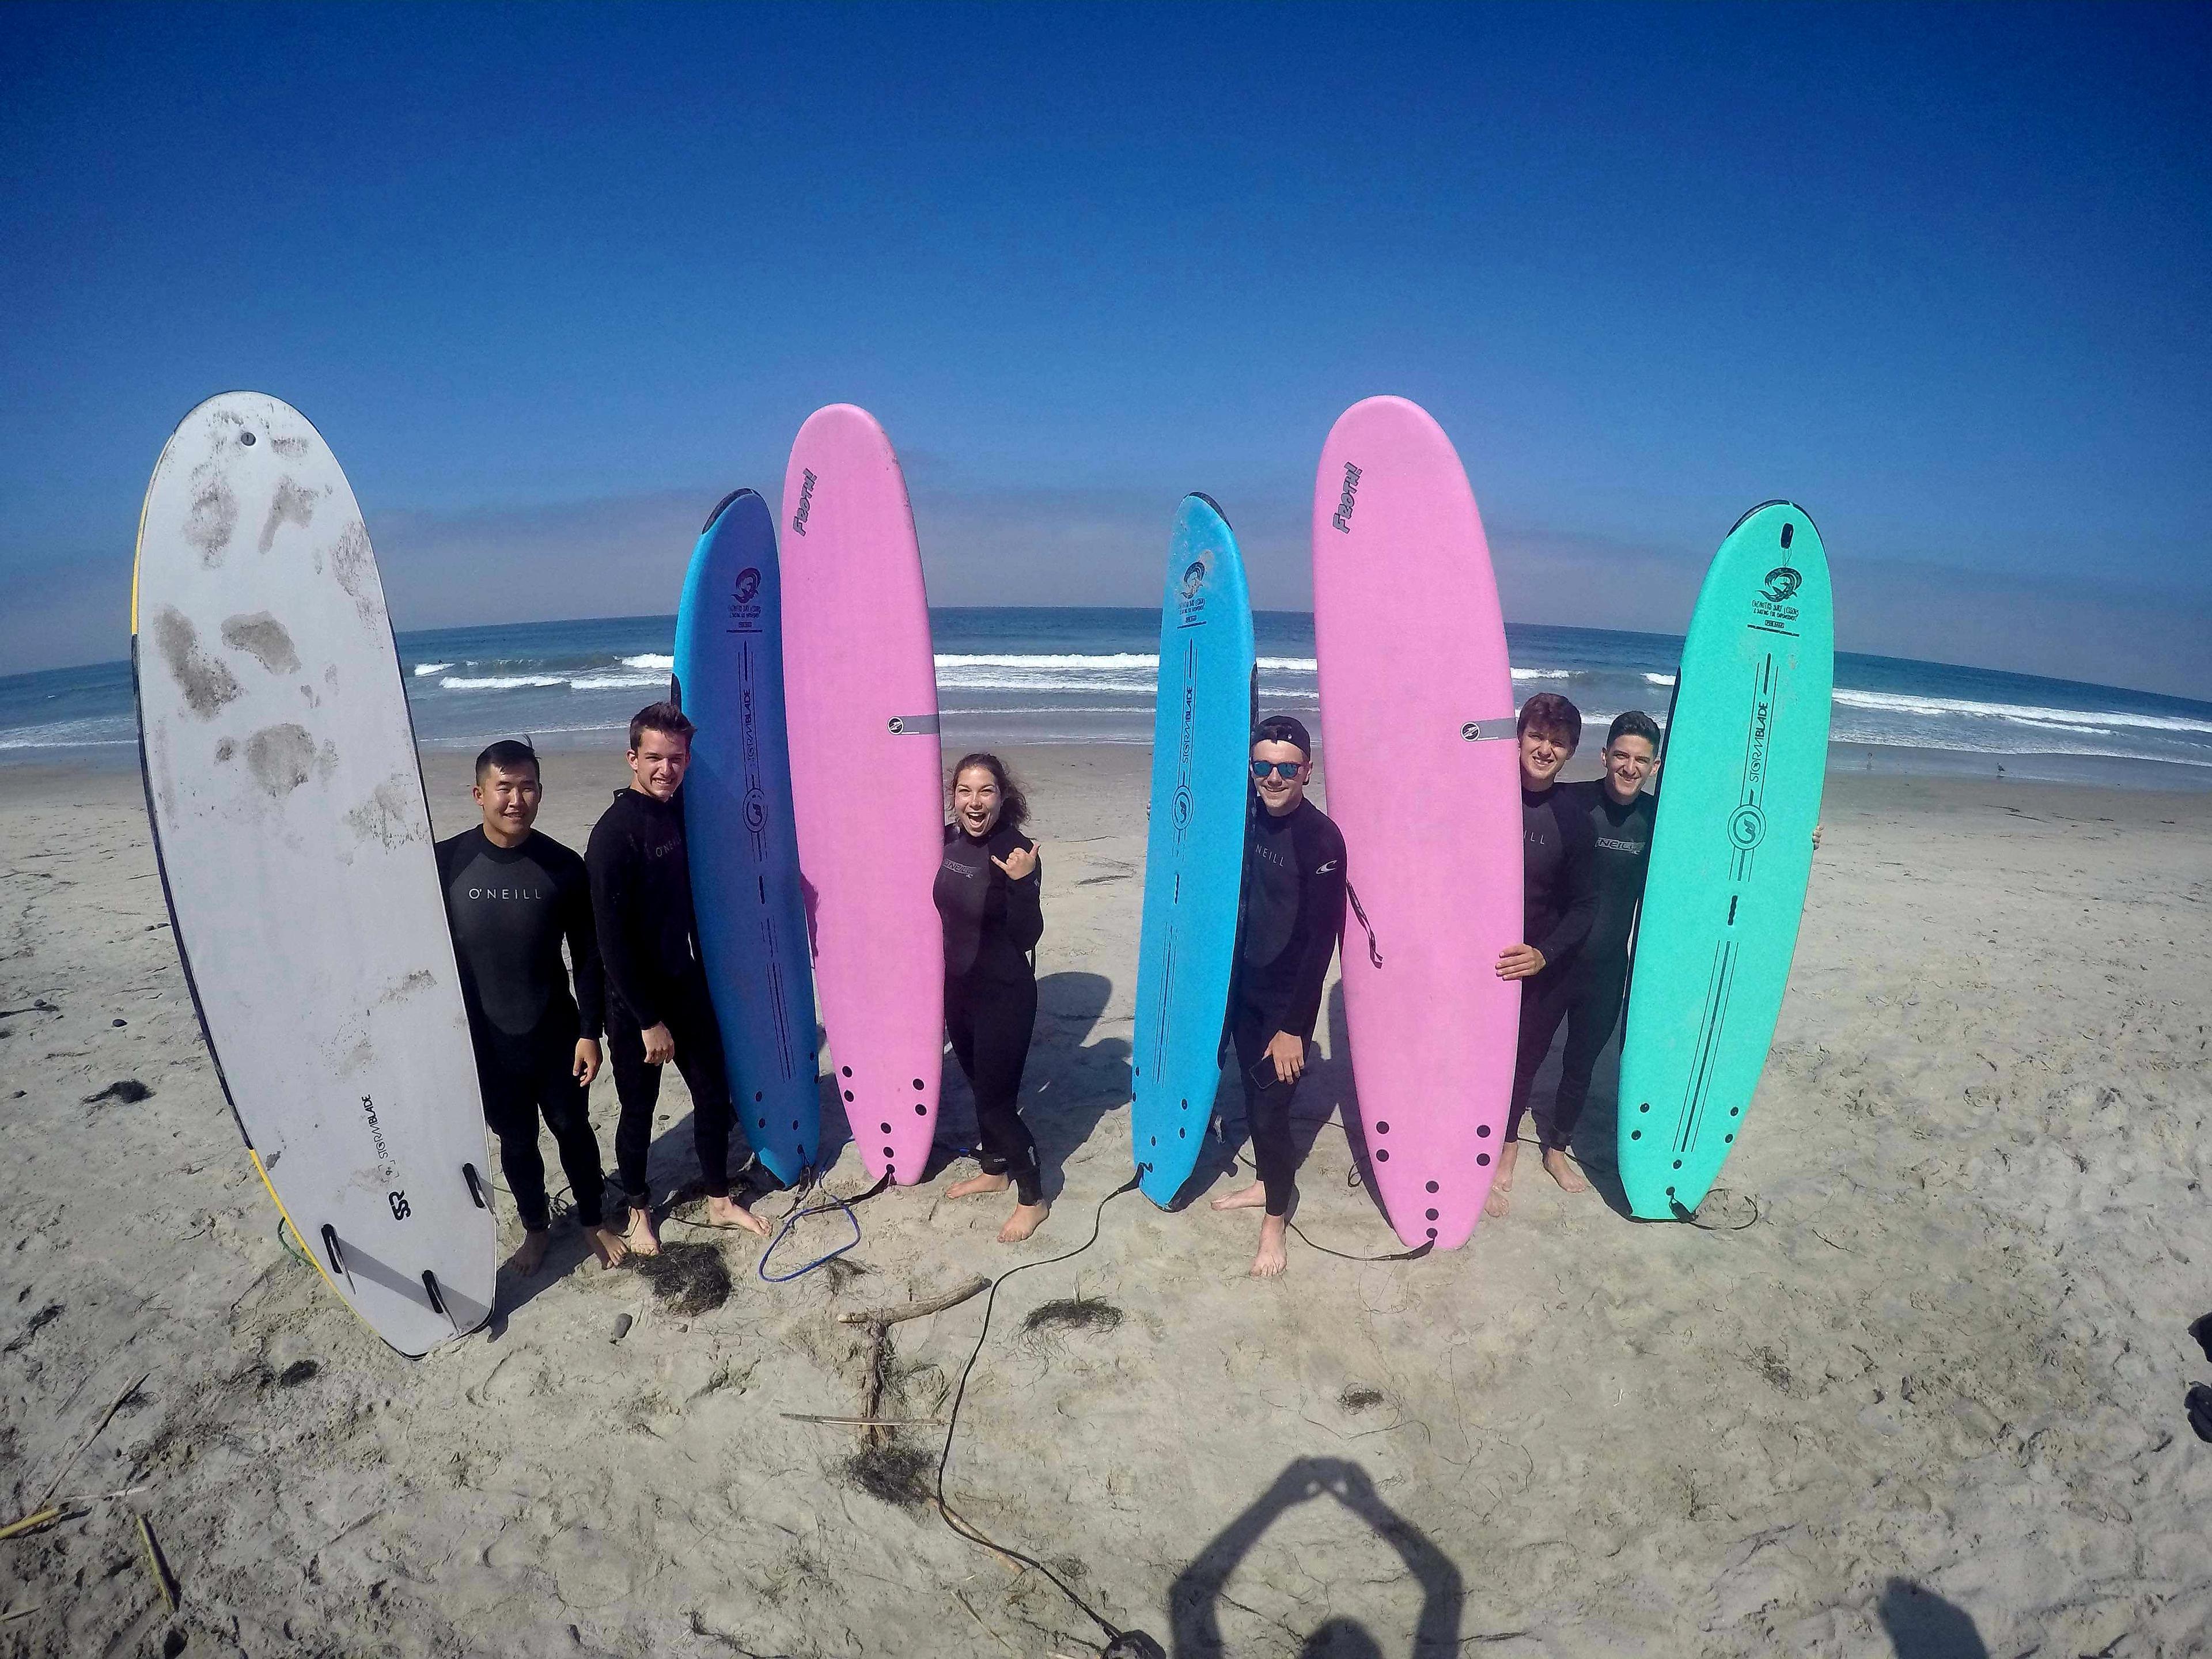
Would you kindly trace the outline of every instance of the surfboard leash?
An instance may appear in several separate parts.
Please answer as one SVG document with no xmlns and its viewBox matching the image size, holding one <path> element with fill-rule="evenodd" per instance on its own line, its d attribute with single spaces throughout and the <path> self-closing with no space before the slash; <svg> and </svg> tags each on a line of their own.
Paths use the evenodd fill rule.
<svg viewBox="0 0 2212 1659">
<path fill-rule="evenodd" d="M 1368 951 L 1372 966 L 1379 970 L 1383 965 L 1383 960 L 1374 930 L 1354 889 L 1347 878 L 1346 884 L 1346 896 L 1352 911 L 1367 936 Z"/>
<path fill-rule="evenodd" d="M 881 1194 L 891 1184 L 892 1176 L 887 1173 L 867 1190 L 849 1200 L 826 1188 L 823 1175 L 810 1169 L 805 1174 L 808 1182 L 757 1261 L 757 1275 L 766 1283 L 780 1285 L 790 1282 L 823 1266 L 858 1246 L 863 1235 L 854 1207 Z M 769 1260 L 801 1220 L 830 1212 L 842 1212 L 853 1230 L 851 1239 L 787 1273 L 770 1273 L 768 1269 Z M 829 1202 L 815 1205 L 807 1202 L 817 1192 L 828 1192 Z"/>
<path fill-rule="evenodd" d="M 1102 1199 L 1095 1209 L 1091 1233 L 1083 1243 L 1060 1255 L 1019 1264 L 993 1278 L 985 1302 L 982 1325 L 959 1377 L 948 1417 L 945 1437 L 936 1473 L 934 1502 L 941 1518 L 956 1535 L 1039 1572 L 1107 1635 L 1109 1644 L 1102 1659 L 1165 1659 L 1165 1652 L 1156 1638 L 1139 1630 L 1123 1630 L 1110 1622 L 1048 1565 L 1034 1558 L 995 1541 L 951 1509 L 945 1497 L 945 1475 L 968 1382 L 987 1341 L 998 1291 L 1006 1280 L 1029 1268 L 1056 1265 L 1079 1256 L 1098 1241 L 1106 1206 L 1137 1188 L 1147 1166 L 1140 1164 L 1130 1179 Z"/>
</svg>

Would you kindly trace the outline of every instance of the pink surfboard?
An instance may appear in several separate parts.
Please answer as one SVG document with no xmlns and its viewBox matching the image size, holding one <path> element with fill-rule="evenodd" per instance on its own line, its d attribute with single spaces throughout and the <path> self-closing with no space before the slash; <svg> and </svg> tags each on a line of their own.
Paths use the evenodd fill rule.
<svg viewBox="0 0 2212 1659">
<path fill-rule="evenodd" d="M 1342 976 L 1359 1115 L 1379 1195 L 1395 1230 L 1408 1245 L 1456 1249 L 1475 1229 L 1503 1140 L 1516 1048 L 1520 990 L 1495 976 L 1495 959 L 1522 931 L 1522 829 L 1512 684 L 1494 574 L 1475 501 L 1454 446 L 1427 412 L 1403 398 L 1380 396 L 1353 405 L 1331 429 L 1317 472 L 1313 529 L 1316 629 L 1328 809 L 1345 836 L 1353 903 L 1342 947 Z"/>
<path fill-rule="evenodd" d="M 866 1170 L 910 1186 L 924 1174 L 937 1113 L 943 1040 L 943 939 L 932 890 L 943 847 L 943 784 L 930 625 L 916 535 L 903 474 L 883 428 L 863 410 L 839 404 L 816 411 L 798 434 L 786 476 L 781 537 L 785 685 L 799 856 L 834 1078 Z"/>
</svg>

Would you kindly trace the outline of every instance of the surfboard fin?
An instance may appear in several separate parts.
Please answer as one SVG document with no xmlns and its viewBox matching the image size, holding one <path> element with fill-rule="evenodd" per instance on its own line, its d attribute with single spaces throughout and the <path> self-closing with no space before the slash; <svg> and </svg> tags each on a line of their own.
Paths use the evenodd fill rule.
<svg viewBox="0 0 2212 1659">
<path fill-rule="evenodd" d="M 320 1236 L 331 1266 L 333 1271 L 347 1278 L 349 1285 L 351 1282 L 351 1275 L 347 1267 L 333 1226 L 326 1223 L 320 1228 Z"/>
<path fill-rule="evenodd" d="M 465 1182 L 476 1206 L 480 1209 L 486 1209 L 489 1207 L 483 1191 L 480 1178 L 473 1164 L 464 1162 L 462 1171 Z"/>
</svg>

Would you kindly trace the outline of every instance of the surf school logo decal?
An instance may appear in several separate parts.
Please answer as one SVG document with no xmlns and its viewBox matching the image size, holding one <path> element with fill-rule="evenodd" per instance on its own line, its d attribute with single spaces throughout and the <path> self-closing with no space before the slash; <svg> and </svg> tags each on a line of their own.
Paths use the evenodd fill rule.
<svg viewBox="0 0 2212 1659">
<path fill-rule="evenodd" d="M 1364 470 L 1353 464 L 1346 462 L 1339 503 L 1331 521 L 1339 532 L 1349 533 L 1350 520 L 1354 509 L 1357 491 Z"/>
<path fill-rule="evenodd" d="M 799 504 L 792 521 L 792 527 L 794 532 L 803 537 L 806 534 L 806 522 L 811 514 L 811 499 L 817 482 L 817 475 L 809 468 L 803 471 L 802 489 Z"/>
<path fill-rule="evenodd" d="M 1765 573 L 1763 587 L 1750 601 L 1754 618 L 1748 626 L 1761 631 L 1795 635 L 1801 608 L 1791 602 L 1803 585 L 1803 574 L 1797 568 L 1782 564 Z"/>
<path fill-rule="evenodd" d="M 762 628 L 763 607 L 757 602 L 762 581 L 761 573 L 757 568 L 746 567 L 739 572 L 733 584 L 727 614 L 728 629 L 733 632 L 757 632 Z"/>
<path fill-rule="evenodd" d="M 1200 556 L 1185 568 L 1176 585 L 1176 605 L 1179 615 L 1179 626 L 1188 627 L 1202 623 L 1205 619 L 1206 589 L 1212 554 L 1209 552 Z"/>
</svg>

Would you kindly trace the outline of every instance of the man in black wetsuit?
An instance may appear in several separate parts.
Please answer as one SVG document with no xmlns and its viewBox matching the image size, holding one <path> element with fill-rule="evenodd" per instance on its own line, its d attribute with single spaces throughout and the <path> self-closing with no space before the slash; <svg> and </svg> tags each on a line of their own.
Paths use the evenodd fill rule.
<svg viewBox="0 0 2212 1659">
<path fill-rule="evenodd" d="M 1596 913 L 1595 839 L 1588 815 L 1553 787 L 1557 775 L 1579 744 L 1581 712 L 1565 697 L 1545 692 L 1525 702 L 1517 720 L 1524 836 L 1524 940 L 1502 952 L 1495 969 L 1501 978 L 1522 983 L 1522 1001 L 1509 1123 L 1485 1212 L 1494 1218 L 1508 1212 L 1521 1126 L 1534 1078 L 1565 1012 L 1575 982 L 1573 969 Z M 1554 1139 L 1540 1115 L 1538 1127 L 1545 1169 L 1568 1192 L 1588 1189 L 1567 1157 L 1564 1139 Z"/>
<path fill-rule="evenodd" d="M 498 1138 L 501 1164 L 526 1233 L 510 1265 L 525 1277 L 538 1271 L 550 1244 L 550 1215 L 538 1129 L 540 1112 L 555 1139 L 580 1227 L 602 1265 L 622 1261 L 626 1247 L 602 1222 L 603 1165 L 588 1113 L 586 1089 L 600 1068 L 603 981 L 584 863 L 574 852 L 533 829 L 543 794 L 538 757 L 526 744 L 503 739 L 477 757 L 474 793 L 483 823 L 436 846 L 437 864 L 451 926 L 488 1122 Z"/>
<path fill-rule="evenodd" d="M 638 1254 L 657 1254 L 659 1247 L 647 1182 L 647 1159 L 663 1066 L 673 1060 L 692 1094 L 695 1146 L 707 1191 L 708 1224 L 766 1234 L 766 1226 L 730 1194 L 727 1160 L 735 1117 L 725 1067 L 725 1054 L 697 941 L 680 789 L 695 727 L 675 704 L 659 702 L 641 710 L 630 723 L 627 758 L 632 779 L 597 822 L 587 844 L 586 861 L 608 987 L 606 1020 L 610 1056 L 621 1107 L 616 1139 L 617 1171 L 629 1212 L 625 1243 Z"/>
<path fill-rule="evenodd" d="M 1647 874 L 1657 796 L 1644 788 L 1656 768 L 1660 731 L 1650 714 L 1630 710 L 1613 720 L 1601 756 L 1606 773 L 1598 780 L 1556 786 L 1561 805 L 1587 814 L 1593 833 L 1597 901 L 1591 928 L 1571 968 L 1565 1008 L 1565 1035 L 1558 1090 L 1548 1119 L 1540 1106 L 1534 1112 L 1540 1139 L 1546 1149 L 1567 1149 L 1583 1108 L 1595 1064 L 1619 1022 L 1629 970 L 1631 939 Z M 1577 1176 L 1560 1182 L 1571 1192 L 1583 1187 Z"/>
<path fill-rule="evenodd" d="M 1346 884 L 1344 842 L 1334 822 L 1304 798 L 1311 774 L 1310 737 L 1302 723 L 1289 716 L 1273 716 L 1255 726 L 1249 752 L 1254 788 L 1262 810 L 1253 816 L 1243 880 L 1243 924 L 1231 998 L 1230 1036 L 1241 1074 L 1253 1152 L 1261 1178 L 1248 1188 L 1212 1200 L 1214 1209 L 1265 1206 L 1260 1245 L 1249 1273 L 1262 1279 L 1279 1275 L 1285 1269 L 1288 1217 L 1295 1195 L 1296 1153 L 1289 1113 L 1319 1010 L 1322 984 L 1341 932 Z"/>
</svg>

